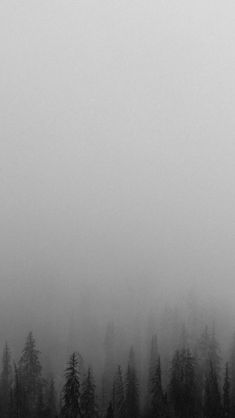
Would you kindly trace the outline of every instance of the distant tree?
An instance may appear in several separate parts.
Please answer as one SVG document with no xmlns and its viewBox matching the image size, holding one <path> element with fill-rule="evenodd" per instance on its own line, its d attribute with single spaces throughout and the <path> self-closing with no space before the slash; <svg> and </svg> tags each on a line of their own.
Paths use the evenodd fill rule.
<svg viewBox="0 0 235 418">
<path fill-rule="evenodd" d="M 170 399 L 172 403 L 177 417 L 193 418 L 198 416 L 197 393 L 197 386 L 195 369 L 196 365 L 195 360 L 192 355 L 190 349 L 183 349 L 181 350 L 176 350 L 172 361 L 171 374 L 169 389 Z"/>
<path fill-rule="evenodd" d="M 22 418 L 27 417 L 29 412 L 27 408 L 26 400 L 26 396 L 23 385 L 22 380 L 20 369 L 15 363 L 14 366 L 14 379 L 13 394 L 12 398 L 13 410 L 13 416 L 17 418 Z"/>
<path fill-rule="evenodd" d="M 218 379 L 217 373 L 214 365 L 212 361 L 210 361 L 210 366 L 209 371 L 207 374 L 205 384 L 204 407 L 204 418 L 221 418 L 222 416 L 222 409 L 220 392 L 219 388 Z"/>
<path fill-rule="evenodd" d="M 65 371 L 65 384 L 63 388 L 63 398 L 62 417 L 67 418 L 77 418 L 82 416 L 80 406 L 80 369 L 81 357 L 78 353 L 74 352 L 69 359 L 67 367 Z"/>
<path fill-rule="evenodd" d="M 112 402 L 110 402 L 107 410 L 106 418 L 114 418 L 114 413 L 113 409 Z"/>
<path fill-rule="evenodd" d="M 154 371 L 153 369 L 151 384 L 151 404 L 150 408 L 151 414 L 150 416 L 154 418 L 163 418 L 167 416 L 167 412 L 166 395 L 164 395 L 162 387 L 161 372 L 161 368 L 160 357 L 159 357 L 156 365 Z"/>
<path fill-rule="evenodd" d="M 210 335 L 209 348 L 209 354 L 208 352 L 209 357 L 209 361 L 212 362 L 214 369 L 216 372 L 218 378 L 219 380 L 220 374 L 220 363 L 221 365 L 220 349 L 219 344 L 216 337 L 215 332 L 215 328 L 213 324 L 212 334 Z"/>
<path fill-rule="evenodd" d="M 118 366 L 118 369 L 116 375 L 114 379 L 114 393 L 113 400 L 114 408 L 115 418 L 126 418 L 126 407 L 125 392 L 121 367 L 122 366 Z"/>
<path fill-rule="evenodd" d="M 81 402 L 81 412 L 83 417 L 86 418 L 93 418 L 97 417 L 97 410 L 95 398 L 95 385 L 93 375 L 90 367 L 89 366 L 87 374 L 84 381 L 82 385 Z"/>
<path fill-rule="evenodd" d="M 234 333 L 231 347 L 230 366 L 231 384 L 231 415 L 234 416 L 235 416 L 235 333 Z"/>
<path fill-rule="evenodd" d="M 133 348 L 131 348 L 129 356 L 128 366 L 127 370 L 126 381 L 126 401 L 127 417 L 130 418 L 138 418 L 139 416 L 139 400 L 138 381 L 136 371 L 135 361 L 135 357 Z"/>
<path fill-rule="evenodd" d="M 231 387 L 230 380 L 228 363 L 227 361 L 225 368 L 225 372 L 223 388 L 223 418 L 229 418 L 231 415 L 230 395 L 230 391 Z"/>
<path fill-rule="evenodd" d="M 19 363 L 19 373 L 22 389 L 24 396 L 25 418 L 29 416 L 31 418 L 37 415 L 38 400 L 38 396 L 41 390 L 42 381 L 41 374 L 41 370 L 42 368 L 39 360 L 39 356 L 40 352 L 36 348 L 36 342 L 31 331 L 27 336 L 25 346 L 22 353 Z"/>
<path fill-rule="evenodd" d="M 45 398 L 45 417 L 48 418 L 55 418 L 57 415 L 56 395 L 54 379 L 52 378 L 46 383 Z"/>
<path fill-rule="evenodd" d="M 114 325 L 112 322 L 107 325 L 104 342 L 105 362 L 104 367 L 104 371 L 102 381 L 102 403 L 103 403 L 102 407 L 105 412 L 109 404 L 109 400 L 111 399 L 112 393 L 112 385 L 114 376 L 115 368 L 115 363 L 114 359 L 115 355 L 114 350 L 115 334 L 114 329 Z"/>
<path fill-rule="evenodd" d="M 3 352 L 2 362 L 1 383 L 1 417 L 5 418 L 9 418 L 9 416 L 11 412 L 11 400 L 12 390 L 13 378 L 12 371 L 11 358 L 11 354 L 7 343 L 6 342 Z"/>
</svg>

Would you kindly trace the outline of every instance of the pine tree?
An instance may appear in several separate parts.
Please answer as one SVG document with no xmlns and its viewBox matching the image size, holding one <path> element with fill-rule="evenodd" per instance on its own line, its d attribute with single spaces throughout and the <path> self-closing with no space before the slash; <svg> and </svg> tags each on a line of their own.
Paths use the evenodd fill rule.
<svg viewBox="0 0 235 418">
<path fill-rule="evenodd" d="M 159 357 L 156 365 L 152 373 L 151 388 L 151 409 L 150 407 L 151 413 L 151 417 L 158 418 L 164 418 L 167 414 L 167 409 L 166 402 L 162 387 L 161 372 L 161 366 L 160 357 Z"/>
<path fill-rule="evenodd" d="M 97 411 L 95 399 L 95 387 L 93 375 L 90 366 L 88 369 L 87 375 L 84 381 L 82 386 L 81 401 L 81 410 L 83 417 L 89 418 L 93 418 L 97 417 Z"/>
<path fill-rule="evenodd" d="M 222 413 L 221 400 L 218 381 L 218 378 L 216 370 L 212 361 L 210 361 L 210 367 L 206 377 L 205 385 L 204 408 L 204 418 L 220 418 L 222 417 Z"/>
<path fill-rule="evenodd" d="M 114 413 L 113 409 L 112 402 L 110 402 L 107 410 L 106 418 L 114 418 Z"/>
<path fill-rule="evenodd" d="M 19 369 L 20 377 L 22 388 L 24 394 L 25 416 L 29 416 L 31 418 L 37 414 L 38 396 L 40 392 L 41 387 L 42 383 L 41 372 L 41 365 L 39 360 L 39 356 L 40 352 L 36 348 L 36 343 L 34 338 L 32 332 L 30 332 L 27 337 L 25 345 L 19 363 Z"/>
<path fill-rule="evenodd" d="M 195 360 L 192 355 L 189 349 L 183 349 L 180 351 L 176 350 L 172 361 L 171 374 L 170 386 L 169 388 L 170 396 L 175 412 L 177 416 L 181 416 L 189 418 L 198 417 L 197 404 L 197 386 L 195 368 L 196 367 Z"/>
<path fill-rule="evenodd" d="M 125 393 L 123 380 L 121 366 L 118 366 L 117 374 L 116 375 L 114 381 L 114 397 L 113 401 L 114 407 L 115 418 L 125 418 L 126 416 L 126 408 Z"/>
<path fill-rule="evenodd" d="M 81 417 L 80 402 L 80 369 L 81 357 L 79 353 L 73 352 L 69 360 L 68 365 L 65 371 L 65 377 L 66 381 L 63 390 L 63 399 L 62 416 L 65 418 L 76 418 Z"/>
<path fill-rule="evenodd" d="M 231 348 L 230 366 L 231 382 L 231 415 L 234 416 L 235 416 L 235 334 L 234 332 Z"/>
<path fill-rule="evenodd" d="M 102 407 L 104 411 L 106 411 L 110 400 L 112 395 L 112 384 L 114 376 L 115 369 L 114 364 L 115 366 L 114 355 L 114 341 L 115 337 L 114 326 L 112 322 L 107 325 L 104 342 L 105 357 L 105 361 L 104 370 L 102 381 L 102 398 L 103 403 Z"/>
<path fill-rule="evenodd" d="M 128 364 L 126 380 L 126 401 L 127 417 L 130 418 L 138 418 L 139 414 L 139 401 L 138 382 L 136 373 L 135 360 L 134 352 L 133 348 L 131 348 L 129 356 L 129 360 Z"/>
<path fill-rule="evenodd" d="M 231 409 L 230 406 L 230 381 L 229 372 L 228 363 L 226 363 L 225 370 L 224 382 L 223 387 L 223 418 L 229 418 L 230 416 Z"/>
<path fill-rule="evenodd" d="M 12 375 L 11 354 L 7 343 L 6 342 L 3 352 L 2 362 L 1 383 L 1 417 L 8 418 L 9 418 L 11 407 L 10 400 L 11 402 L 12 380 L 13 380 Z"/>
<path fill-rule="evenodd" d="M 57 415 L 56 396 L 55 385 L 54 380 L 52 377 L 46 385 L 45 402 L 45 417 L 48 418 L 55 418 Z"/>
</svg>

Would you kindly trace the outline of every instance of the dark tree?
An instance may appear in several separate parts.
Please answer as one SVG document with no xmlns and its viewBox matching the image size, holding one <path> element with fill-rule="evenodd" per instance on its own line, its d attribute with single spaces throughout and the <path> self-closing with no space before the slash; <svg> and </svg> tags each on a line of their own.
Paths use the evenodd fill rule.
<svg viewBox="0 0 235 418">
<path fill-rule="evenodd" d="M 107 411 L 106 418 L 114 418 L 114 413 L 112 404 L 110 401 Z"/>
<path fill-rule="evenodd" d="M 163 392 L 162 386 L 161 373 L 161 368 L 160 357 L 159 357 L 156 365 L 154 370 L 153 371 L 151 381 L 151 408 L 150 406 L 151 415 L 149 416 L 156 418 L 163 418 L 167 416 L 167 410 L 166 397 Z"/>
<path fill-rule="evenodd" d="M 57 415 L 57 407 L 55 386 L 54 379 L 52 378 L 46 383 L 45 394 L 45 417 L 50 418 L 55 418 Z"/>
<path fill-rule="evenodd" d="M 181 351 L 177 350 L 172 360 L 171 375 L 169 390 L 170 398 L 174 408 L 177 417 L 193 418 L 198 416 L 197 406 L 197 386 L 195 368 L 196 367 L 195 360 L 192 355 L 189 349 L 182 349 Z"/>
<path fill-rule="evenodd" d="M 231 408 L 232 416 L 235 416 L 235 334 L 234 332 L 231 349 L 230 365 L 231 383 Z"/>
<path fill-rule="evenodd" d="M 93 375 L 91 369 L 92 368 L 88 368 L 87 376 L 86 376 L 84 381 L 82 385 L 81 402 L 81 408 L 82 416 L 88 418 L 93 418 L 97 417 L 97 411 L 95 399 L 95 385 Z"/>
<path fill-rule="evenodd" d="M 206 377 L 205 387 L 204 410 L 204 418 L 220 418 L 222 417 L 222 413 L 221 398 L 219 389 L 218 378 L 216 370 L 211 360 L 209 371 Z"/>
<path fill-rule="evenodd" d="M 115 417 L 120 418 L 125 418 L 126 416 L 126 408 L 125 393 L 123 379 L 122 373 L 121 366 L 118 366 L 117 374 L 116 375 L 114 381 L 114 390 L 113 401 L 114 407 Z"/>
<path fill-rule="evenodd" d="M 11 356 L 9 348 L 7 343 L 6 342 L 3 352 L 2 362 L 1 383 L 1 417 L 5 418 L 9 418 L 9 417 L 11 413 L 11 402 L 12 388 L 13 378 L 12 373 Z"/>
<path fill-rule="evenodd" d="M 25 345 L 19 363 L 19 372 L 21 384 L 24 396 L 25 418 L 28 416 L 31 418 L 37 415 L 38 399 L 39 394 L 41 389 L 42 382 L 41 373 L 41 365 L 39 360 L 39 356 L 40 352 L 36 348 L 36 343 L 34 338 L 32 332 L 30 332 L 27 337 Z"/>
<path fill-rule="evenodd" d="M 224 382 L 223 387 L 223 418 L 229 418 L 231 413 L 230 398 L 230 386 L 231 388 L 229 373 L 228 363 L 226 363 L 225 370 Z"/>
<path fill-rule="evenodd" d="M 136 371 L 135 360 L 134 351 L 132 347 L 130 351 L 126 379 L 126 401 L 127 417 L 130 418 L 138 418 L 139 416 L 139 398 L 138 383 Z"/>
<path fill-rule="evenodd" d="M 66 382 L 63 388 L 63 399 L 62 416 L 65 418 L 76 418 L 81 417 L 80 402 L 80 368 L 81 358 L 79 353 L 74 352 L 71 356 L 69 360 L 68 365 L 65 371 L 65 378 Z"/>
</svg>

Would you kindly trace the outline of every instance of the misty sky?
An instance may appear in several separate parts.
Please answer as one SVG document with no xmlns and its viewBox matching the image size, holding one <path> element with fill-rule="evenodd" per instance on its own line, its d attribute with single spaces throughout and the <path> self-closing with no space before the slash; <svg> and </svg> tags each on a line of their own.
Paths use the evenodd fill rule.
<svg viewBox="0 0 235 418">
<path fill-rule="evenodd" d="M 158 292 L 173 293 L 179 289 L 194 287 L 213 295 L 221 292 L 231 298 L 235 298 L 235 163 L 235 117 L 235 1 L 183 0 L 175 1 L 95 0 L 46 0 L 0 0 L 0 49 L 1 53 L 0 84 L 1 127 L 0 152 L 0 186 L 1 194 L 0 217 L 0 304 L 39 311 L 45 306 L 57 306 L 58 301 L 66 313 L 80 299 L 121 309 L 124 303 L 134 298 L 138 303 L 157 297 Z"/>
</svg>

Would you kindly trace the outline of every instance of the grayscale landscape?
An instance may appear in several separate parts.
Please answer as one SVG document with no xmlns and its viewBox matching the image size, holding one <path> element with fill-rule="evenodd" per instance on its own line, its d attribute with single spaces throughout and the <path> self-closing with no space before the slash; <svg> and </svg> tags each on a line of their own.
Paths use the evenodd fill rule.
<svg viewBox="0 0 235 418">
<path fill-rule="evenodd" d="M 235 417 L 235 128 L 235 6 L 233 1 L 105 0 L 0 1 L 0 49 L 1 53 L 0 80 L 0 192 L 0 349 L 2 356 L 0 367 L 0 418 L 227 418 Z"/>
</svg>

